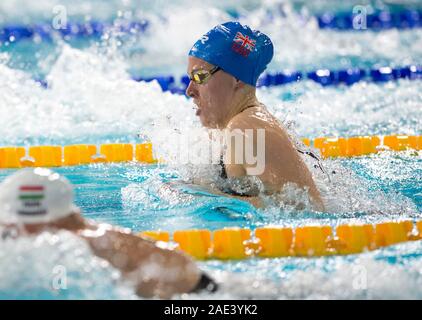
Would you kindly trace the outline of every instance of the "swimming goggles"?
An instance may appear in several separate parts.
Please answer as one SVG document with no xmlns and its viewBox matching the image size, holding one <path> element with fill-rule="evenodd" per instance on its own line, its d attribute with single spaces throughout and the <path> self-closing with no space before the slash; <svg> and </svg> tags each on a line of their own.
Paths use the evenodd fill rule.
<svg viewBox="0 0 422 320">
<path fill-rule="evenodd" d="M 217 66 L 209 70 L 205 70 L 201 69 L 197 70 L 193 70 L 189 76 L 189 79 L 195 83 L 198 84 L 205 84 L 213 74 L 220 70 L 221 70 L 221 68 Z"/>
</svg>

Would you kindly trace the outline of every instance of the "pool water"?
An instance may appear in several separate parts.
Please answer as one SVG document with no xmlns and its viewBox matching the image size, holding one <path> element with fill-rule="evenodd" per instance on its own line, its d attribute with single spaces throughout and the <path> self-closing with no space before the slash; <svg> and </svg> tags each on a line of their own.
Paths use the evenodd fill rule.
<svg viewBox="0 0 422 320">
<path fill-rule="evenodd" d="M 147 33 L 140 35 L 110 34 L 101 38 L 55 39 L 47 42 L 21 41 L 0 46 L 0 144 L 25 146 L 54 144 L 61 145 L 81 143 L 98 144 L 113 142 L 138 143 L 147 138 L 152 139 L 157 155 L 168 159 L 179 150 L 168 142 L 171 136 L 185 127 L 200 128 L 192 102 L 184 96 L 163 92 L 156 82 L 134 82 L 130 76 L 150 76 L 164 74 L 183 75 L 186 70 L 186 54 L 194 41 L 213 26 L 238 14 L 241 21 L 268 33 L 275 45 L 275 55 L 268 71 L 288 69 L 306 71 L 322 68 L 401 66 L 420 63 L 422 59 L 422 28 L 373 32 L 320 30 L 312 16 L 327 10 L 338 12 L 350 10 L 358 2 L 349 1 L 336 4 L 326 1 L 304 3 L 296 1 L 282 2 L 239 1 L 235 3 L 208 1 L 193 5 L 188 1 L 174 1 L 170 4 L 147 4 L 142 1 L 92 1 L 59 1 L 68 8 L 69 19 L 91 18 L 102 21 L 147 19 L 152 22 Z M 409 152 L 384 152 L 371 156 L 323 161 L 332 181 L 312 169 L 316 181 L 328 203 L 326 212 L 302 210 L 266 199 L 269 205 L 264 209 L 256 209 L 246 202 L 212 194 L 199 188 L 180 183 L 198 175 L 214 181 L 216 168 L 204 166 L 197 168 L 176 163 L 145 165 L 137 163 L 96 165 L 56 168 L 75 185 L 75 201 L 87 218 L 130 228 L 135 232 L 146 230 L 174 230 L 197 228 L 216 229 L 231 226 L 254 228 L 270 224 L 293 226 L 320 224 L 337 225 L 350 222 L 376 223 L 397 218 L 422 219 L 422 156 Z M 356 255 L 310 258 L 250 259 L 239 261 L 205 261 L 198 263 L 223 285 L 219 294 L 211 298 L 296 299 L 422 298 L 422 241 L 416 241 Z M 401 134 L 422 135 L 422 83 L 418 80 L 401 79 L 395 82 L 379 83 L 359 82 L 352 86 L 323 87 L 309 80 L 276 87 L 258 89 L 258 97 L 296 137 L 375 135 Z M 46 233 L 36 238 L 0 241 L 0 299 L 22 298 L 65 299 L 80 298 L 119 299 L 136 298 L 130 285 L 121 281 L 119 272 L 91 254 L 86 245 L 70 234 L 63 232 L 56 235 Z M 51 7 L 59 2 L 43 0 L 23 7 L 21 0 L 0 2 L 0 24 L 22 24 L 51 20 Z M 55 289 L 53 285 L 58 265 L 67 268 L 66 288 Z M 390 7 L 394 10 L 416 4 L 403 2 Z M 35 79 L 44 78 L 50 86 L 46 90 Z M 0 180 L 15 170 L 1 169 Z M 196 299 L 210 297 L 201 294 L 180 297 Z M 378 0 L 373 6 L 389 7 Z M 272 21 L 268 20 L 268 12 L 273 13 Z"/>
</svg>

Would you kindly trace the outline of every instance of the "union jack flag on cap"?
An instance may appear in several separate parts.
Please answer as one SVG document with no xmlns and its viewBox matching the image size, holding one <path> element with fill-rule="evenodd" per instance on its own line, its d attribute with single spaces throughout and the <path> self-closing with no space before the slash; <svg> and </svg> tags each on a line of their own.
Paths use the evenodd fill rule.
<svg viewBox="0 0 422 320">
<path fill-rule="evenodd" d="M 255 49 L 256 40 L 251 39 L 249 36 L 245 35 L 240 32 L 237 32 L 235 37 L 233 41 L 237 42 L 237 43 L 241 44 L 242 47 L 244 47 L 250 51 L 253 51 L 254 47 Z"/>
</svg>

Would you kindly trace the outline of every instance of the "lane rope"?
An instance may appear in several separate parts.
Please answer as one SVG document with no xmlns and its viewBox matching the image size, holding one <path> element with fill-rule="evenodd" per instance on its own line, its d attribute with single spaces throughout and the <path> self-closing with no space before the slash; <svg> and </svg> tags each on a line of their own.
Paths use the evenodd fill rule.
<svg viewBox="0 0 422 320">
<path fill-rule="evenodd" d="M 160 158 L 156 159 L 153 152 L 153 146 L 151 142 L 146 142 L 140 144 L 116 143 L 96 145 L 90 144 L 84 144 L 61 146 L 31 146 L 27 147 L 17 146 L 10 146 L 0 147 L 0 168 L 46 167 L 55 167 L 81 165 L 100 163 L 126 162 L 135 161 L 142 163 L 150 164 L 165 163 L 165 159 Z M 302 142 L 307 146 L 318 149 L 323 158 L 367 156 L 371 154 L 375 154 L 382 151 L 410 151 L 416 156 L 422 148 L 422 136 L 391 135 L 389 136 L 376 136 L 340 137 L 320 137 L 313 139 L 303 138 Z"/>
<path fill-rule="evenodd" d="M 411 65 L 407 66 L 394 68 L 388 67 L 383 67 L 371 69 L 352 68 L 336 70 L 322 69 L 318 69 L 314 71 L 307 72 L 295 71 L 289 71 L 266 73 L 259 78 L 257 83 L 257 87 L 270 87 L 279 86 L 301 81 L 308 79 L 320 84 L 322 87 L 330 86 L 345 85 L 350 86 L 361 81 L 379 83 L 394 81 L 401 79 L 418 80 L 422 79 L 422 65 Z M 167 91 L 173 94 L 186 94 L 186 89 L 190 81 L 188 76 L 183 76 L 179 78 L 171 75 L 161 75 L 163 76 L 145 77 L 132 77 L 132 80 L 139 82 L 142 81 L 148 82 L 157 81 L 163 91 Z M 46 89 L 50 87 L 49 83 L 44 79 L 34 79 L 40 86 Z"/>
<path fill-rule="evenodd" d="M 275 72 L 263 74 L 258 80 L 257 87 L 270 87 L 284 85 L 301 81 L 308 79 L 318 83 L 323 86 L 328 86 L 345 85 L 350 86 L 361 81 L 379 83 L 394 81 L 401 79 L 418 80 L 422 79 L 422 65 L 409 65 L 411 66 L 398 67 L 394 68 L 388 67 L 382 67 L 369 69 L 357 68 L 350 68 L 337 70 L 319 69 L 310 72 L 292 71 Z M 186 89 L 190 81 L 188 76 L 183 76 L 176 81 L 176 77 L 168 75 L 147 78 L 141 77 L 132 77 L 136 81 L 144 81 L 148 82 L 156 80 L 163 91 L 169 91 L 174 94 L 185 94 Z"/>
<path fill-rule="evenodd" d="M 179 230 L 174 232 L 170 240 L 170 232 L 162 231 L 142 231 L 138 235 L 152 240 L 168 242 L 173 248 L 177 248 L 199 260 L 212 259 L 233 260 L 244 259 L 253 257 L 264 258 L 293 257 L 316 257 L 338 255 L 356 254 L 410 241 L 422 240 L 422 221 L 402 220 L 404 221 L 391 221 L 374 224 L 345 224 L 337 226 L 334 231 L 331 226 L 318 225 L 302 226 L 297 228 L 273 226 L 260 227 L 253 230 L 246 228 L 226 228 L 213 231 L 205 229 Z"/>
<path fill-rule="evenodd" d="M 407 66 L 394 68 L 388 67 L 384 67 L 368 69 L 358 68 L 351 68 L 336 70 L 322 69 L 318 69 L 314 71 L 306 72 L 296 71 L 268 72 L 262 75 L 258 80 L 257 87 L 268 87 L 279 86 L 306 80 L 311 80 L 325 87 L 330 86 L 345 85 L 349 86 L 362 81 L 366 82 L 383 83 L 394 81 L 401 79 L 416 80 L 422 79 L 422 65 L 411 65 Z M 172 93 L 184 95 L 187 87 L 190 81 L 188 76 L 183 76 L 179 78 L 172 75 L 162 75 L 151 77 L 132 77 L 132 80 L 139 82 L 142 81 L 146 82 L 157 81 L 163 91 Z M 39 85 L 46 89 L 50 87 L 49 83 L 43 79 L 34 79 Z"/>
</svg>

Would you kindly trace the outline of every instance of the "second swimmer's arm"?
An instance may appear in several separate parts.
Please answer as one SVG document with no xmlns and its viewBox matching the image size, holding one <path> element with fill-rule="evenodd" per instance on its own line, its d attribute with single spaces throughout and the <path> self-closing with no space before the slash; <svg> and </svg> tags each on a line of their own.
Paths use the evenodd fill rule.
<svg viewBox="0 0 422 320">
<path fill-rule="evenodd" d="M 189 292 L 193 290 L 197 285 L 201 277 L 201 273 L 191 258 L 181 252 L 160 248 L 153 242 L 137 236 L 117 230 L 108 230 L 100 234 L 82 235 L 88 242 L 96 255 L 110 262 L 110 264 L 119 269 L 125 277 L 136 283 L 137 293 L 142 296 L 147 297 L 157 296 L 161 298 L 169 298 L 175 294 Z"/>
</svg>

